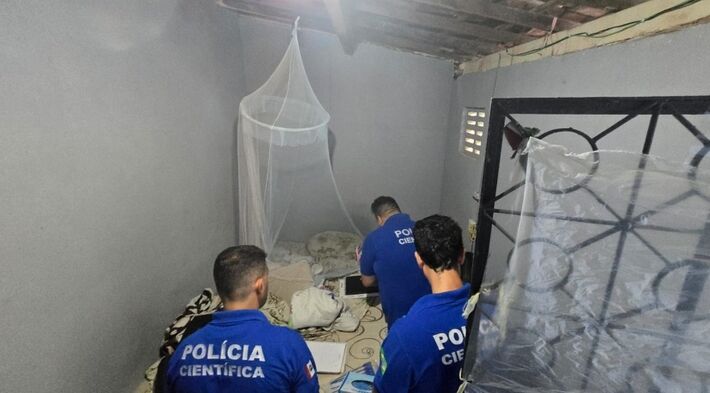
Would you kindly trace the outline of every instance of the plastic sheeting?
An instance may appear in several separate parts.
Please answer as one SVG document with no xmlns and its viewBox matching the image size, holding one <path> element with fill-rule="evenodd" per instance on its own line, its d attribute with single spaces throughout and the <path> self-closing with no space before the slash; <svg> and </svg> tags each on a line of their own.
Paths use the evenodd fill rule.
<svg viewBox="0 0 710 393">
<path fill-rule="evenodd" d="M 516 241 L 506 260 L 488 260 L 488 266 L 507 263 L 507 269 L 488 269 L 468 344 L 467 363 L 472 362 L 467 378 L 470 382 L 468 392 L 706 392 L 710 379 L 710 261 L 710 178 L 695 168 L 640 154 L 617 151 L 601 151 L 575 155 L 559 147 L 532 138 L 526 150 L 526 180 Z"/>
<path fill-rule="evenodd" d="M 281 62 L 265 84 L 241 101 L 239 114 L 238 137 L 239 228 L 240 243 L 261 246 L 270 254 L 279 240 L 305 242 L 312 236 L 326 230 L 359 233 L 344 206 L 334 180 L 330 159 L 328 141 L 328 124 L 330 117 L 318 100 L 308 80 L 300 53 L 296 26 L 294 28 L 290 44 Z"/>
</svg>

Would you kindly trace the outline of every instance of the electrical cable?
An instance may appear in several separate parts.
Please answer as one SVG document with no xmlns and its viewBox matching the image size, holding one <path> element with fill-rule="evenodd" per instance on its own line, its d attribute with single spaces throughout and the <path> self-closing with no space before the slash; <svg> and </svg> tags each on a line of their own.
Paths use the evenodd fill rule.
<svg viewBox="0 0 710 393">
<path fill-rule="evenodd" d="M 515 54 L 509 52 L 508 48 L 505 53 L 512 57 L 516 57 L 525 56 L 539 52 L 574 37 L 600 38 L 604 38 L 615 35 L 632 28 L 638 25 L 652 20 L 665 14 L 684 8 L 701 1 L 702 0 L 686 0 L 674 6 L 667 8 L 648 17 L 618 25 L 605 28 L 601 30 L 592 33 L 586 32 L 581 32 L 567 36 L 547 44 L 542 47 Z"/>
</svg>

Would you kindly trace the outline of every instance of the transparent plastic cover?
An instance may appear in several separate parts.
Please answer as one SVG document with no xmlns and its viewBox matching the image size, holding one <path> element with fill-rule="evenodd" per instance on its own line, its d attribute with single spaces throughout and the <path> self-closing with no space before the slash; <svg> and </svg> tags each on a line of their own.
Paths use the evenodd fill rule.
<svg viewBox="0 0 710 393">
<path fill-rule="evenodd" d="M 475 312 L 467 353 L 469 392 L 706 392 L 710 376 L 710 286 L 707 282 L 710 269 L 710 178 L 696 168 L 637 153 L 606 151 L 572 154 L 560 147 L 531 138 L 523 158 L 526 179 L 516 243 L 506 260 L 488 260 L 488 266 L 504 264 L 508 269 L 487 269 L 480 301 Z"/>
</svg>

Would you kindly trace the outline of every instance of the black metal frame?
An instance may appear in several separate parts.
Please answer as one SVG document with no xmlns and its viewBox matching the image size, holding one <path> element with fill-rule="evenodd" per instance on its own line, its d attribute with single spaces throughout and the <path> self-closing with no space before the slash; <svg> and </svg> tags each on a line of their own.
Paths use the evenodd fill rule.
<svg viewBox="0 0 710 393">
<path fill-rule="evenodd" d="M 491 103 L 483 176 L 480 195 L 477 238 L 475 244 L 471 277 L 472 293 L 480 291 L 488 259 L 492 228 L 496 228 L 511 241 L 515 242 L 515 238 L 496 223 L 495 214 L 531 215 L 521 211 L 497 209 L 496 202 L 524 185 L 524 180 L 498 194 L 497 188 L 505 123 L 507 119 L 515 122 L 513 115 L 523 114 L 572 115 L 626 115 L 618 121 L 593 137 L 573 128 L 556 129 L 540 134 L 541 138 L 559 132 L 574 132 L 589 141 L 592 152 L 597 150 L 596 142 L 606 137 L 634 118 L 640 115 L 650 115 L 650 122 L 640 151 L 642 155 L 638 165 L 639 170 L 634 181 L 635 185 L 626 211 L 622 215 L 608 208 L 617 220 L 591 220 L 565 216 L 543 217 L 551 219 L 579 221 L 608 226 L 608 230 L 571 248 L 577 249 L 591 244 L 613 234 L 620 233 L 616 248 L 613 269 L 606 287 L 605 301 L 599 317 L 601 325 L 608 320 L 607 307 L 616 279 L 616 273 L 628 234 L 637 237 L 655 254 L 665 261 L 668 269 L 675 265 L 663 257 L 653 245 L 641 238 L 635 229 L 640 228 L 679 232 L 674 228 L 659 228 L 641 225 L 641 219 L 697 194 L 707 200 L 707 196 L 693 190 L 674 197 L 658 208 L 640 213 L 633 211 L 646 164 L 646 156 L 650 151 L 660 115 L 672 116 L 704 146 L 690 163 L 695 169 L 710 148 L 710 140 L 683 115 L 707 114 L 710 110 L 710 96 L 686 96 L 681 97 L 646 97 L 538 98 L 493 99 Z M 693 280 L 686 280 L 682 291 L 696 291 L 702 289 L 708 277 L 707 268 L 701 276 L 695 275 Z M 468 333 L 476 335 L 478 326 L 472 313 L 468 321 Z M 592 364 L 599 338 L 598 334 L 592 344 L 592 349 L 587 360 L 587 369 Z M 464 375 L 468 375 L 473 364 L 472 359 L 465 359 Z M 678 304 L 678 309 L 694 310 L 696 304 Z M 582 183 L 573 189 L 557 191 L 562 194 L 584 187 Z M 710 237 L 710 228 L 704 228 L 703 237 Z M 698 259 L 710 260 L 706 255 L 696 255 Z M 597 201 L 604 204 L 601 199 L 588 190 Z M 585 390 L 587 384 L 586 378 L 580 389 Z M 696 174 L 691 171 L 687 176 L 692 179 Z M 468 349 L 466 356 L 470 358 Z"/>
</svg>

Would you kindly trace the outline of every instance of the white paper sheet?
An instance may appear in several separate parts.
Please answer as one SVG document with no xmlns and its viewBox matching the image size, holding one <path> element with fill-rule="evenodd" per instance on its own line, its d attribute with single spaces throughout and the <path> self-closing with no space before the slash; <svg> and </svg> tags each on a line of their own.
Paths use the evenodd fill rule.
<svg viewBox="0 0 710 393">
<path fill-rule="evenodd" d="M 334 342 L 328 342 L 306 341 L 306 343 L 313 356 L 318 373 L 341 373 L 343 369 L 345 355 L 346 343 Z"/>
</svg>

